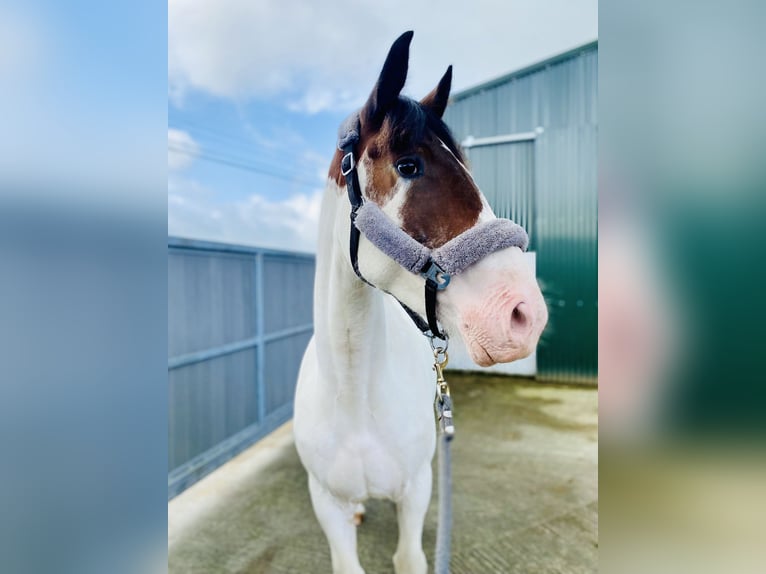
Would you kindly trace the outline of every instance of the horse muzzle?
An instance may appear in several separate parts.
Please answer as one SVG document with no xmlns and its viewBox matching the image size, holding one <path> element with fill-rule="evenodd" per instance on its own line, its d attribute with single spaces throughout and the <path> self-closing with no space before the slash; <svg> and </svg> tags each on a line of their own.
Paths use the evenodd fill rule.
<svg viewBox="0 0 766 574">
<path fill-rule="evenodd" d="M 498 363 L 508 363 L 525 357 L 533 352 L 548 321 L 548 312 L 541 292 L 532 272 L 523 260 L 523 255 L 519 249 L 511 248 L 492 255 L 453 278 L 450 288 L 443 293 L 440 305 L 444 318 L 458 329 L 472 360 L 483 368 Z"/>
</svg>

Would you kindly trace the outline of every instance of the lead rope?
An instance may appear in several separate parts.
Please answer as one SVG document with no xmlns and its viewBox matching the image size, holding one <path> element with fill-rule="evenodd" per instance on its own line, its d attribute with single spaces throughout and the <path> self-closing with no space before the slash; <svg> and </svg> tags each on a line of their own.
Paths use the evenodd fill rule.
<svg viewBox="0 0 766 574">
<path fill-rule="evenodd" d="M 434 356 L 434 363 L 433 368 L 436 374 L 436 384 L 435 411 L 439 426 L 438 449 L 437 447 L 439 485 L 438 490 L 438 517 L 434 566 L 434 574 L 449 574 L 449 566 L 451 547 L 452 508 L 451 499 L 452 478 L 451 473 L 451 460 L 450 443 L 454 436 L 455 429 L 453 424 L 452 403 L 449 386 L 444 377 L 443 371 L 449 361 L 447 351 L 448 341 L 445 337 L 443 346 L 436 344 L 432 335 L 430 341 Z"/>
</svg>

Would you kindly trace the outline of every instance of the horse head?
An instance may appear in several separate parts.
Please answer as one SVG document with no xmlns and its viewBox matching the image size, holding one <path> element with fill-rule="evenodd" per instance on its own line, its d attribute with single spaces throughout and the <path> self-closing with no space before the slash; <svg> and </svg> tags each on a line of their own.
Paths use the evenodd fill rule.
<svg viewBox="0 0 766 574">
<path fill-rule="evenodd" d="M 356 171 L 364 201 L 374 203 L 392 223 L 425 248 L 436 250 L 475 227 L 497 219 L 470 173 L 464 156 L 442 118 L 448 102 L 452 77 L 451 65 L 435 88 L 419 102 L 401 95 L 408 71 L 409 46 L 414 33 L 406 32 L 393 43 L 370 97 L 355 118 L 358 134 Z M 522 246 L 509 246 L 488 254 L 453 276 L 448 289 L 438 292 L 438 319 L 449 333 L 460 333 L 474 362 L 482 366 L 524 358 L 533 351 L 546 324 L 548 316 L 542 293 L 522 251 Z M 358 250 L 358 269 L 366 281 L 394 296 L 414 311 L 424 317 L 423 279 L 392 259 L 362 234 Z M 337 151 L 329 175 L 342 192 L 346 186 L 342 165 L 343 152 Z M 340 241 L 348 241 L 348 219 L 344 218 L 337 235 Z"/>
</svg>

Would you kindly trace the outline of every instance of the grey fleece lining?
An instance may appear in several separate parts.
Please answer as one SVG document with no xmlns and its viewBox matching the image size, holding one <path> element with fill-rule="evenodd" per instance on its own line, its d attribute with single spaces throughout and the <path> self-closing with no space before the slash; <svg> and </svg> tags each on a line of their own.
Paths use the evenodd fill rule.
<svg viewBox="0 0 766 574">
<path fill-rule="evenodd" d="M 428 260 L 431 253 L 429 249 L 414 239 L 400 228 L 373 202 L 367 200 L 358 211 L 355 224 L 365 237 L 369 240 L 381 251 L 403 267 L 416 274 L 422 269 Z"/>
<path fill-rule="evenodd" d="M 526 250 L 528 243 L 528 235 L 522 227 L 507 219 L 496 219 L 474 226 L 433 251 L 418 242 L 396 225 L 374 202 L 366 201 L 359 210 L 356 219 L 356 224 L 359 229 L 376 247 L 403 267 L 414 273 L 418 274 L 430 257 L 446 272 L 451 275 L 458 274 L 481 259 L 496 251 L 513 246 Z"/>
<path fill-rule="evenodd" d="M 357 143 L 360 137 L 359 132 L 359 117 L 358 112 L 354 112 L 345 119 L 339 128 L 338 137 L 338 142 L 337 146 L 339 150 L 341 150 L 350 143 Z"/>
<path fill-rule="evenodd" d="M 522 227 L 508 219 L 497 218 L 468 229 L 432 252 L 432 259 L 449 274 L 458 274 L 481 259 L 499 250 L 514 246 L 526 251 L 528 244 L 528 235 Z"/>
</svg>

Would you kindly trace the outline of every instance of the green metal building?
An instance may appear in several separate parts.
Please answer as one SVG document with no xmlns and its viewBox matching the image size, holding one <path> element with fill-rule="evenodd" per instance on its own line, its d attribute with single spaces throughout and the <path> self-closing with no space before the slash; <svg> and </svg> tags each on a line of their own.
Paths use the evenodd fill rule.
<svg viewBox="0 0 766 574">
<path fill-rule="evenodd" d="M 538 349 L 537 376 L 541 380 L 564 381 L 594 381 L 597 374 L 597 168 L 598 146 L 597 98 L 598 90 L 598 45 L 594 42 L 454 95 L 445 115 L 445 120 L 465 149 L 478 184 L 498 216 L 511 218 L 526 227 L 530 235 L 530 249 L 536 252 L 537 273 L 550 311 L 549 324 Z"/>
</svg>

